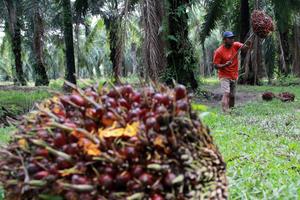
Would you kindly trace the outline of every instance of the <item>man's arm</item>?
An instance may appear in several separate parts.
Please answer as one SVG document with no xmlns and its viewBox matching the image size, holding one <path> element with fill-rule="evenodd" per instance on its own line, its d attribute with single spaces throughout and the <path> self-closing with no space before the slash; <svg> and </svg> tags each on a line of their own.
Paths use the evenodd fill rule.
<svg viewBox="0 0 300 200">
<path fill-rule="evenodd" d="M 214 68 L 218 69 L 222 69 L 223 68 L 231 65 L 232 63 L 232 61 L 230 60 L 228 61 L 224 64 L 218 64 L 214 63 Z"/>
<path fill-rule="evenodd" d="M 228 61 L 224 64 L 221 64 L 222 60 L 222 57 L 218 51 L 215 51 L 213 61 L 213 67 L 216 69 L 221 69 L 225 67 L 230 66 L 232 63 L 232 61 Z"/>
</svg>

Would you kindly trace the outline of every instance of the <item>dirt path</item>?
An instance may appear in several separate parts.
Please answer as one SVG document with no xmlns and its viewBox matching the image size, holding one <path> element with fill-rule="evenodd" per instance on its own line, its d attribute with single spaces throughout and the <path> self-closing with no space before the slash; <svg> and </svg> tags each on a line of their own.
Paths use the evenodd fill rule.
<svg viewBox="0 0 300 200">
<path fill-rule="evenodd" d="M 31 86 L 23 86 L 7 85 L 0 85 L 0 91 L 20 91 L 27 92 L 41 90 L 48 90 L 48 87 L 44 86 L 33 87 Z"/>
<path fill-rule="evenodd" d="M 206 105 L 210 107 L 219 107 L 221 102 L 222 97 L 222 93 L 221 89 L 218 85 L 216 86 L 209 86 L 205 87 L 205 91 L 204 97 L 195 99 L 197 103 L 200 103 Z M 236 98 L 236 106 L 238 106 L 246 104 L 249 102 L 257 101 L 257 100 L 261 99 L 261 93 L 257 92 L 249 92 L 243 91 L 238 88 L 237 87 Z"/>
</svg>

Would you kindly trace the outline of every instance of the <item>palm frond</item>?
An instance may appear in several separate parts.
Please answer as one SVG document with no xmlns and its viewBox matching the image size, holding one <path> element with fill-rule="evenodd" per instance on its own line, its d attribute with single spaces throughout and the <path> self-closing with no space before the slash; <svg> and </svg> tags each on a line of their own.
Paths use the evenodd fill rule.
<svg viewBox="0 0 300 200">
<path fill-rule="evenodd" d="M 204 21 L 205 21 L 202 26 L 202 27 L 200 36 L 202 44 L 205 41 L 206 37 L 210 35 L 211 31 L 215 28 L 216 24 L 216 23 L 223 15 L 225 10 L 225 6 L 226 0 L 209 0 L 207 3 L 207 9 L 206 7 L 207 13 L 204 17 Z"/>
</svg>

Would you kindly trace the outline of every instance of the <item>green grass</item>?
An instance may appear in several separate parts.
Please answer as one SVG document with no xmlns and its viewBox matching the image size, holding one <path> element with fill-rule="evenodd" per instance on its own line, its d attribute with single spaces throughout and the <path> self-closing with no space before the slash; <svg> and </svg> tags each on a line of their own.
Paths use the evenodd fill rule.
<svg viewBox="0 0 300 200">
<path fill-rule="evenodd" d="M 21 91 L 1 91 L 0 89 L 0 102 L 1 102 L 0 106 L 1 106 L 7 110 L 13 115 L 19 115 L 28 112 L 33 106 L 35 102 L 39 101 L 48 97 L 49 97 L 49 93 L 46 91 L 39 90 L 35 91 L 25 91 L 27 92 Z M 0 110 L 0 119 L 4 114 L 5 116 L 5 112 L 1 109 Z"/>
<path fill-rule="evenodd" d="M 224 115 L 220 113 L 219 108 L 212 109 L 211 114 L 204 118 L 204 122 L 209 126 L 216 142 L 227 163 L 227 174 L 229 178 L 230 188 L 230 199 L 300 199 L 300 104 L 298 100 L 291 103 L 283 103 L 278 100 L 267 102 L 260 101 L 247 104 L 236 108 L 231 115 Z M 240 90 L 263 92 L 261 91 L 267 91 L 278 92 L 287 91 L 294 92 L 299 99 L 300 95 L 300 87 L 254 87 L 249 86 L 240 88 Z"/>
</svg>

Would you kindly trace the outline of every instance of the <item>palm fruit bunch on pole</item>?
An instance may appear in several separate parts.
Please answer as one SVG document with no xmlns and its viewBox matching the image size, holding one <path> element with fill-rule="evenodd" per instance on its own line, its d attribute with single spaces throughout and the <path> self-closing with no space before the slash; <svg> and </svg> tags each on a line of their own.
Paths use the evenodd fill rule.
<svg viewBox="0 0 300 200">
<path fill-rule="evenodd" d="M 74 89 L 71 94 L 58 94 L 36 106 L 36 110 L 25 116 L 19 125 L 14 137 L 8 145 L 0 150 L 0 180 L 5 191 L 5 198 L 11 200 L 47 199 L 86 200 L 174 200 L 205 199 L 227 199 L 227 183 L 223 158 L 214 144 L 208 128 L 201 123 L 196 112 L 192 110 L 191 98 L 184 86 L 178 85 L 173 89 L 162 86 L 145 87 L 134 89 L 131 85 L 113 86 L 90 86 L 86 89 L 80 89 L 69 83 Z"/>
<path fill-rule="evenodd" d="M 274 31 L 274 25 L 271 17 L 269 16 L 264 12 L 260 10 L 254 10 L 252 14 L 251 15 L 251 23 L 253 30 L 254 33 L 261 38 L 266 38 L 270 33 Z"/>
</svg>

